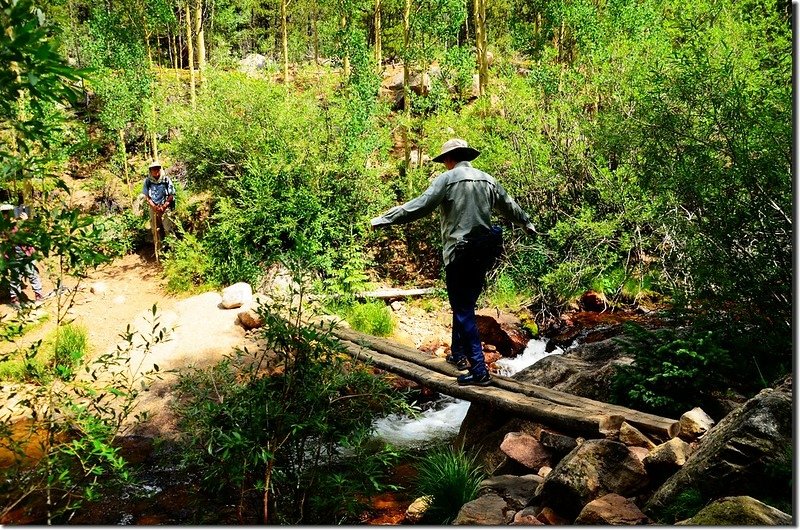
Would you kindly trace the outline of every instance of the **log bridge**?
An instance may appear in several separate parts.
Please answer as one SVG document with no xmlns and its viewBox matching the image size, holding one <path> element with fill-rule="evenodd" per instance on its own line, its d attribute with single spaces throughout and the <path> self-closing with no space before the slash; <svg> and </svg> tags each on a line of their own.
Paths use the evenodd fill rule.
<svg viewBox="0 0 800 530">
<path fill-rule="evenodd" d="M 491 385 L 487 387 L 469 386 L 459 386 L 454 378 L 461 373 L 443 358 L 433 357 L 421 351 L 380 338 L 335 326 L 331 332 L 341 343 L 347 353 L 355 359 L 369 363 L 380 369 L 393 373 L 444 394 L 475 403 L 479 403 L 571 433 L 594 438 L 608 436 L 618 431 L 624 421 L 656 439 L 666 441 L 679 433 L 679 421 L 602 402 L 493 374 Z"/>
</svg>

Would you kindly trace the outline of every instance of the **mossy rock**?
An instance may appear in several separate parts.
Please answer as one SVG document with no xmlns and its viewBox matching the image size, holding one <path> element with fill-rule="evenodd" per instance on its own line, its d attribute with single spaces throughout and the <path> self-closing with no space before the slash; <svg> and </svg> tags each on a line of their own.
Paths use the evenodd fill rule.
<svg viewBox="0 0 800 530">
<path fill-rule="evenodd" d="M 689 519 L 675 523 L 679 525 L 708 526 L 733 525 L 737 526 L 758 525 L 791 525 L 793 520 L 791 516 L 777 509 L 767 505 L 749 496 L 720 498 L 704 508 L 694 516 Z"/>
</svg>

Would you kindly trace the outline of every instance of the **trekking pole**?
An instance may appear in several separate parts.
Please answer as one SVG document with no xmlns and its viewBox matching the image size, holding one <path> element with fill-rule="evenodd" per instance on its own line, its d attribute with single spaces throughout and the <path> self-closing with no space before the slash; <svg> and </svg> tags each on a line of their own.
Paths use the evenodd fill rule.
<svg viewBox="0 0 800 530">
<path fill-rule="evenodd" d="M 158 215 L 151 210 L 151 229 L 153 234 L 154 250 L 155 258 L 157 263 L 160 263 L 159 248 L 159 244 Z"/>
</svg>

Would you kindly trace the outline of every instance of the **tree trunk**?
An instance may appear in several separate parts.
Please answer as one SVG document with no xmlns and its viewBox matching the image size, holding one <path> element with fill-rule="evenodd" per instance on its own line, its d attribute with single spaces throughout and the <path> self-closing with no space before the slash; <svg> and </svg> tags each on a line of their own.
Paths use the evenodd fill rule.
<svg viewBox="0 0 800 530">
<path fill-rule="evenodd" d="M 199 74 L 199 80 L 202 82 L 204 78 L 206 62 L 206 55 L 203 20 L 203 11 L 202 0 L 196 0 L 195 9 L 195 26 L 197 59 L 197 63 Z"/>
<path fill-rule="evenodd" d="M 403 129 L 404 139 L 404 159 L 405 167 L 408 175 L 408 182 L 409 194 L 413 190 L 410 175 L 410 155 L 409 132 L 411 113 L 410 90 L 410 66 L 409 62 L 410 52 L 410 26 L 411 0 L 406 0 L 403 15 L 403 37 L 405 56 L 403 63 L 403 89 L 405 124 Z"/>
<path fill-rule="evenodd" d="M 129 177 L 129 176 L 126 147 L 125 146 L 124 133 L 124 129 L 118 129 L 118 135 L 119 147 L 122 161 L 124 178 L 129 192 L 129 196 L 131 207 L 133 207 L 134 198 L 133 191 Z"/>
<path fill-rule="evenodd" d="M 318 12 L 316 8 L 314 8 L 312 16 L 313 39 L 314 57 L 315 65 L 319 66 L 319 46 L 318 23 Z"/>
<path fill-rule="evenodd" d="M 289 80 L 289 72 L 288 65 L 289 67 L 288 48 L 288 18 L 287 14 L 288 0 L 281 0 L 280 6 L 281 24 L 281 46 L 283 62 L 283 80 L 284 84 L 288 84 Z"/>
<path fill-rule="evenodd" d="M 375 54 L 377 70 L 380 74 L 382 71 L 382 51 L 381 28 L 381 0 L 375 0 L 374 26 L 375 36 Z"/>
<path fill-rule="evenodd" d="M 185 6 L 186 27 L 188 54 L 188 64 L 190 72 L 190 97 L 192 109 L 196 109 L 196 91 L 195 84 L 194 61 L 194 55 L 192 34 L 191 11 L 188 1 Z"/>
<path fill-rule="evenodd" d="M 486 92 L 488 81 L 487 37 L 486 34 L 486 9 L 485 0 L 474 0 L 475 18 L 475 29 L 476 43 L 477 59 L 479 74 L 479 95 L 483 96 Z"/>
<path fill-rule="evenodd" d="M 345 79 L 348 79 L 350 75 L 350 63 L 349 52 L 350 54 L 349 46 L 350 42 L 346 42 L 344 47 L 343 68 L 343 74 Z M 345 36 L 345 39 L 349 39 L 346 30 L 347 30 L 348 22 L 346 10 L 343 10 L 341 21 L 341 27 Z"/>
</svg>

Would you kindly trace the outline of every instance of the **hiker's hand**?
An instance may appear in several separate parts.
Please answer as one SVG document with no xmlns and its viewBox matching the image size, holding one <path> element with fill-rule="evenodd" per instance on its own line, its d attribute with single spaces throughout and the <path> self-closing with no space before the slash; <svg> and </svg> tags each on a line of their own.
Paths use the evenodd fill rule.
<svg viewBox="0 0 800 530">
<path fill-rule="evenodd" d="M 536 229 L 534 225 L 532 223 L 528 223 L 525 227 L 525 231 L 530 235 L 541 235 Z"/>
</svg>

